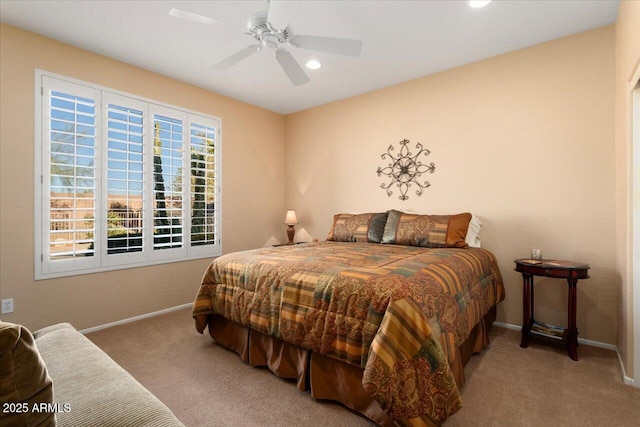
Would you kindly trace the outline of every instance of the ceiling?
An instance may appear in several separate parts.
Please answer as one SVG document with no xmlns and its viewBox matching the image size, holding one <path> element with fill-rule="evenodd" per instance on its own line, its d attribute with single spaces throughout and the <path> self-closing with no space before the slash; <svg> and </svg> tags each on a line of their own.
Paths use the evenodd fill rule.
<svg viewBox="0 0 640 427">
<path fill-rule="evenodd" d="M 21 1 L 0 0 L 0 21 L 91 51 L 282 114 L 287 114 L 360 94 L 557 38 L 615 23 L 619 0 L 578 0 L 517 1 L 497 0 L 480 9 L 470 8 L 466 1 L 313 1 L 302 1 L 290 21 L 289 27 L 297 34 L 358 39 L 364 41 L 360 58 L 354 58 L 293 48 L 289 49 L 300 65 L 315 57 L 323 64 L 319 70 L 306 70 L 312 82 L 296 87 L 292 85 L 268 49 L 264 49 L 225 71 L 211 70 L 214 64 L 256 41 L 244 34 L 247 18 L 268 7 L 268 1 Z M 169 16 L 169 10 L 173 7 L 225 21 L 211 26 Z"/>
</svg>

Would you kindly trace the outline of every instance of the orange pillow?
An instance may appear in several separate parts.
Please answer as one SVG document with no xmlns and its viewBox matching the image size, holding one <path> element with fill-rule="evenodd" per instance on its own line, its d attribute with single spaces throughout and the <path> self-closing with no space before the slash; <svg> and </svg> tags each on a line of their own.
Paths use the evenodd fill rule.
<svg viewBox="0 0 640 427">
<path fill-rule="evenodd" d="M 424 215 L 404 213 L 393 209 L 388 216 L 383 236 L 382 243 L 391 244 L 427 247 L 432 248 L 444 247 L 463 248 L 469 247 L 465 240 L 472 214 L 468 213 L 452 215 Z"/>
</svg>

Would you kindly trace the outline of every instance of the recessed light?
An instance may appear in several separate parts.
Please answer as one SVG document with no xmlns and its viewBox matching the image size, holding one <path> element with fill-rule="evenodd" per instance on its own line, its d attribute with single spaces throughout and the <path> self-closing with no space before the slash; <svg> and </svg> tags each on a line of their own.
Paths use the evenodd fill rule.
<svg viewBox="0 0 640 427">
<path fill-rule="evenodd" d="M 305 66 L 309 69 L 315 70 L 320 68 L 321 67 L 321 63 L 318 61 L 314 59 L 313 59 L 306 62 Z"/>
<path fill-rule="evenodd" d="M 470 7 L 475 8 L 480 8 L 485 6 L 489 4 L 493 0 L 469 0 L 468 4 L 469 4 Z"/>
</svg>

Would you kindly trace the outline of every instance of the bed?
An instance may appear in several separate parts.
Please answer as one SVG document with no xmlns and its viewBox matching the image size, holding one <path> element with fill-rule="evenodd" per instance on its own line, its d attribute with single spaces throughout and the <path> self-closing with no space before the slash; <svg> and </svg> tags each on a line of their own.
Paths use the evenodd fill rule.
<svg viewBox="0 0 640 427">
<path fill-rule="evenodd" d="M 456 216 L 429 217 L 429 223 L 420 225 L 406 214 L 391 211 L 383 214 L 337 214 L 327 241 L 252 250 L 227 254 L 215 259 L 206 270 L 194 303 L 193 312 L 197 330 L 202 333 L 207 329 L 215 341 L 236 351 L 244 361 L 254 366 L 266 366 L 278 375 L 296 380 L 300 390 L 309 390 L 314 398 L 338 400 L 381 425 L 439 425 L 461 408 L 460 387 L 464 381 L 464 365 L 472 353 L 480 351 L 488 342 L 487 333 L 495 317 L 495 307 L 504 297 L 504 288 L 495 257 L 485 249 L 469 247 L 465 240 L 471 216 L 462 221 L 455 238 Z"/>
</svg>

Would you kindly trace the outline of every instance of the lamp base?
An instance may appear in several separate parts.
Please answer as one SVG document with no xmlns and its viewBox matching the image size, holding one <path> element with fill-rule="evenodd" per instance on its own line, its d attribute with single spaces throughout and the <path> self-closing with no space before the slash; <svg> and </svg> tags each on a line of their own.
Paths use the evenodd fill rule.
<svg viewBox="0 0 640 427">
<path fill-rule="evenodd" d="M 287 244 L 289 245 L 293 245 L 294 243 L 293 239 L 294 239 L 295 232 L 294 225 L 288 225 L 287 234 L 289 240 Z"/>
</svg>

